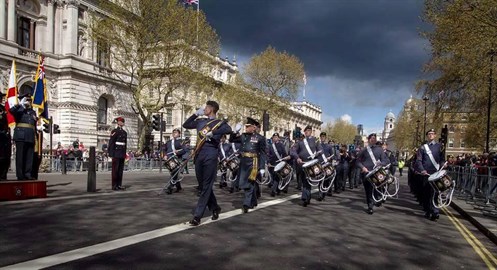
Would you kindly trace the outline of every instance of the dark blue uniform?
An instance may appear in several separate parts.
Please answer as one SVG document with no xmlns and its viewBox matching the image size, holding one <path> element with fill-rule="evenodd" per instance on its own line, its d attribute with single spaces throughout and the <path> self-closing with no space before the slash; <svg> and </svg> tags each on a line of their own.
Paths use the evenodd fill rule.
<svg viewBox="0 0 497 270">
<path fill-rule="evenodd" d="M 186 146 L 184 145 L 182 140 L 178 138 L 176 139 L 172 139 L 167 141 L 165 145 L 168 160 L 170 157 L 175 156 L 178 158 L 178 161 L 183 162 L 183 156 L 186 152 Z M 178 180 L 179 176 L 179 170 L 183 168 L 180 165 L 178 168 L 170 172 L 172 177 L 173 182 L 175 182 L 174 185 L 171 181 L 167 189 L 167 194 L 171 194 L 174 186 L 175 186 L 177 192 L 181 190 L 182 189 L 180 181 L 179 183 L 174 180 Z M 179 152 L 174 152 L 177 151 Z"/>
<path fill-rule="evenodd" d="M 230 189 L 230 193 L 232 193 L 235 191 L 239 191 L 240 170 L 240 166 L 237 171 L 233 171 L 233 176 L 232 174 L 233 179 L 235 179 L 232 183 L 232 185 Z M 242 144 L 233 142 L 229 144 L 232 149 L 232 153 L 240 151 L 239 150 L 241 145 Z M 233 134 L 232 136 L 234 136 Z"/>
<path fill-rule="evenodd" d="M 109 140 L 108 149 L 109 157 L 112 157 L 112 189 L 116 190 L 122 188 L 122 182 L 124 166 L 124 162 L 126 157 L 127 143 L 127 132 L 120 127 L 116 127 L 112 132 Z"/>
<path fill-rule="evenodd" d="M 8 125 L 7 114 L 4 106 L 0 104 L 0 180 L 7 180 L 7 173 L 9 169 L 11 160 L 11 138 L 10 129 Z M 4 95 L 0 93 L 0 98 Z"/>
<path fill-rule="evenodd" d="M 268 157 L 268 161 L 271 166 L 269 166 L 269 172 L 271 175 L 273 182 L 272 181 L 271 192 L 271 196 L 275 196 L 275 195 L 280 193 L 280 190 L 278 189 L 279 181 L 281 180 L 279 175 L 274 171 L 275 167 L 279 162 L 277 162 L 280 158 L 282 159 L 288 156 L 290 154 L 285 150 L 285 145 L 281 142 L 274 143 L 274 142 L 269 146 Z M 284 162 L 290 163 L 291 161 L 292 160 L 287 160 Z"/>
<path fill-rule="evenodd" d="M 426 217 L 431 218 L 437 218 L 439 214 L 439 209 L 435 207 L 432 202 L 432 196 L 437 195 L 433 189 L 428 182 L 429 175 L 425 175 L 421 174 L 419 178 L 422 182 L 422 188 L 421 197 L 423 209 L 426 213 Z M 425 148 L 425 145 L 422 145 L 418 150 L 416 155 L 415 170 L 420 173 L 425 173 L 432 174 L 438 171 L 438 170 L 433 163 L 430 158 Z M 441 144 L 434 141 L 427 144 L 436 163 L 440 166 L 444 165 L 445 159 L 441 150 Z"/>
<path fill-rule="evenodd" d="M 334 155 L 334 150 L 333 146 L 329 144 L 324 141 L 320 141 L 322 152 L 318 157 L 321 163 L 328 163 L 326 162 L 332 163 L 332 161 L 336 158 Z M 323 200 L 326 195 L 325 193 L 321 192 L 321 190 L 319 190 L 318 200 Z M 329 186 L 330 182 L 334 179 L 327 179 L 325 183 L 324 182 L 325 186 Z M 328 191 L 328 194 L 331 195 L 331 187 Z"/>
<path fill-rule="evenodd" d="M 34 153 L 36 126 L 37 121 L 36 112 L 31 108 L 25 108 L 19 104 L 18 104 L 9 109 L 11 113 L 14 116 L 16 124 L 13 137 L 16 147 L 16 176 L 18 180 L 30 180 L 35 179 L 32 175 L 32 169 Z"/>
<path fill-rule="evenodd" d="M 359 154 L 356 161 L 356 165 L 362 170 L 364 167 L 368 169 L 368 171 L 372 171 L 376 165 L 372 159 L 368 151 L 368 146 L 363 149 Z M 366 202 L 368 206 L 368 209 L 373 209 L 373 205 L 374 201 L 372 197 L 373 195 L 373 186 L 371 182 L 365 179 L 365 175 L 368 173 L 362 173 L 363 182 L 366 196 Z M 370 147 L 376 161 L 380 161 L 381 166 L 385 166 L 389 164 L 389 161 L 385 154 L 381 146 L 373 145 Z"/>
<path fill-rule="evenodd" d="M 313 158 L 319 158 L 317 157 L 312 157 L 315 153 L 321 150 L 321 145 L 315 137 L 310 136 L 305 138 L 301 141 L 296 142 L 291 151 L 291 154 L 296 160 L 300 158 L 303 163 L 301 164 L 297 164 L 297 177 L 301 179 L 303 188 L 302 189 L 302 198 L 305 206 L 310 203 L 311 195 L 311 186 L 308 181 L 305 173 L 302 167 L 304 163 L 309 161 Z M 305 145 L 305 140 L 307 141 L 311 152 L 310 154 Z"/>
<path fill-rule="evenodd" d="M 197 115 L 194 114 L 187 119 L 183 125 L 183 128 L 190 129 L 196 129 L 198 134 L 197 139 L 197 146 L 200 149 L 196 149 L 194 159 L 196 176 L 201 190 L 198 202 L 194 212 L 194 219 L 199 220 L 203 217 L 206 206 L 212 211 L 220 209 L 213 191 L 213 185 L 216 177 L 218 160 L 218 151 L 219 145 L 222 135 L 226 134 L 231 132 L 231 127 L 223 121 L 217 119 L 203 118 L 198 119 Z M 213 132 L 213 137 L 206 141 L 205 137 L 208 132 Z M 201 140 L 206 142 L 199 146 Z M 216 126 L 218 127 L 214 130 L 211 130 Z"/>
</svg>

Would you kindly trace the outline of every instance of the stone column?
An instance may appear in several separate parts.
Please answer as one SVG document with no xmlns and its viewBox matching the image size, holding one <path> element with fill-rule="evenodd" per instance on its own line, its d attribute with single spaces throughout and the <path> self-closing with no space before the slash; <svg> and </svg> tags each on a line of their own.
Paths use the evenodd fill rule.
<svg viewBox="0 0 497 270">
<path fill-rule="evenodd" d="M 9 0 L 8 7 L 8 40 L 14 42 L 16 41 L 16 15 L 15 9 L 16 7 L 15 0 Z"/>
<path fill-rule="evenodd" d="M 30 21 L 30 25 L 29 42 L 29 49 L 35 50 L 35 39 L 34 41 L 35 36 L 35 32 L 34 21 Z"/>
<path fill-rule="evenodd" d="M 53 53 L 54 51 L 54 9 L 53 0 L 48 0 L 47 3 L 47 30 L 45 40 L 45 50 L 48 52 Z"/>
<path fill-rule="evenodd" d="M 0 38 L 2 39 L 6 39 L 6 17 L 5 12 L 6 4 L 6 0 L 0 0 Z"/>
<path fill-rule="evenodd" d="M 77 49 L 78 27 L 78 9 L 79 1 L 75 0 L 68 0 L 67 3 L 66 15 L 67 21 L 67 25 L 65 35 L 65 40 L 63 45 L 64 49 L 64 54 L 72 54 L 77 55 Z"/>
</svg>

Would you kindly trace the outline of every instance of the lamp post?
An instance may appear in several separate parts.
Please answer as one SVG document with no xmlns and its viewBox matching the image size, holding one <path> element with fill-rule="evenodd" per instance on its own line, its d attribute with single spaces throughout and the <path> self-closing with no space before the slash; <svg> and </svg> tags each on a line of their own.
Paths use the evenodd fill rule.
<svg viewBox="0 0 497 270">
<path fill-rule="evenodd" d="M 426 126 L 427 118 L 426 120 L 427 116 L 427 102 L 429 99 L 427 95 L 426 94 L 423 98 L 424 104 L 425 105 L 424 108 L 424 122 L 423 135 L 423 137 L 425 133 L 426 135 Z"/>
<path fill-rule="evenodd" d="M 414 147 L 418 146 L 419 142 L 419 128 L 420 120 L 417 120 L 416 123 L 417 123 L 416 128 L 416 133 L 414 143 Z"/>
<path fill-rule="evenodd" d="M 485 149 L 486 153 L 489 153 L 490 149 L 489 150 L 490 131 L 490 127 L 491 107 L 491 98 L 493 79 L 492 80 L 493 72 L 493 58 L 495 54 L 495 53 L 494 49 L 489 52 L 490 56 L 490 60 L 489 77 L 489 89 L 488 94 L 487 115 L 486 140 Z"/>
</svg>

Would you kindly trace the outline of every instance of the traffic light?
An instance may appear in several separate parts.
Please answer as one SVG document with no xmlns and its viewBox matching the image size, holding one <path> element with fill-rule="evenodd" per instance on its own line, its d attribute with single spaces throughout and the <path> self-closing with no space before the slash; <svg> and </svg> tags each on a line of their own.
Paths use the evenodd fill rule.
<svg viewBox="0 0 497 270">
<path fill-rule="evenodd" d="M 269 131 L 269 114 L 266 112 L 264 112 L 263 115 L 263 131 Z"/>
<path fill-rule="evenodd" d="M 152 123 L 153 130 L 158 131 L 160 131 L 161 124 L 160 121 L 160 114 L 155 114 L 151 117 L 153 118 Z"/>
<path fill-rule="evenodd" d="M 60 134 L 61 132 L 59 128 L 59 125 L 57 124 L 53 124 L 53 134 Z"/>
<path fill-rule="evenodd" d="M 448 138 L 448 129 L 446 124 L 442 129 L 441 136 L 439 140 L 439 142 L 445 145 L 447 144 Z"/>
<path fill-rule="evenodd" d="M 43 126 L 43 132 L 48 133 L 50 133 L 50 127 L 51 129 L 50 123 L 44 123 Z"/>
<path fill-rule="evenodd" d="M 302 133 L 301 132 L 301 128 L 300 127 L 296 127 L 296 139 L 299 139 L 300 138 Z"/>
<path fill-rule="evenodd" d="M 354 144 L 350 144 L 349 147 L 349 152 L 353 152 L 355 149 L 355 145 Z"/>
</svg>

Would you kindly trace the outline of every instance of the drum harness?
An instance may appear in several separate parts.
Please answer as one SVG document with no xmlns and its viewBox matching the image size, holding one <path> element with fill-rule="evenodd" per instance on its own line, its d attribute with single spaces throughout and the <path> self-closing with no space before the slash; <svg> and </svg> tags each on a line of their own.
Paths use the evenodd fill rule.
<svg viewBox="0 0 497 270">
<path fill-rule="evenodd" d="M 389 168 L 391 164 L 385 165 L 387 166 L 382 166 L 380 162 L 376 159 L 372 151 L 371 147 L 367 146 L 366 148 L 369 154 L 371 159 L 375 165 L 373 169 L 374 170 L 378 169 L 380 167 L 387 172 L 389 178 L 393 179 L 392 181 L 386 180 L 385 179 L 386 184 L 379 186 L 379 187 L 368 178 L 368 181 L 370 181 L 374 188 L 372 192 L 372 197 L 373 199 L 376 203 L 384 201 L 389 198 L 392 197 L 397 196 L 400 186 L 398 179 L 394 176 L 389 173 Z M 392 183 L 394 184 L 395 190 L 391 195 L 389 189 L 389 188 Z M 373 191 L 376 191 L 380 196 L 379 200 L 375 196 L 375 192 Z"/>
<path fill-rule="evenodd" d="M 318 186 L 321 188 L 323 180 L 325 179 L 325 175 L 324 172 L 321 172 L 322 174 L 323 175 L 316 179 L 312 179 L 306 169 L 304 171 L 307 177 L 306 178 L 307 182 L 308 180 L 309 185 L 314 187 Z M 320 154 L 323 151 L 314 152 L 311 150 L 308 142 L 307 138 L 304 138 L 303 142 L 306 149 L 310 156 L 308 158 L 309 160 L 313 160 L 314 159 L 316 155 Z"/>
<path fill-rule="evenodd" d="M 434 181 L 427 181 L 431 184 L 430 185 L 435 192 L 433 193 L 432 200 L 433 207 L 440 208 L 449 206 L 452 200 L 453 193 L 455 189 L 454 187 L 455 185 L 455 181 L 451 180 L 452 181 L 452 185 L 451 186 L 448 190 L 448 192 L 443 191 L 443 192 L 439 190 Z M 423 146 L 432 164 L 437 170 L 438 171 L 431 175 L 441 172 L 447 163 L 446 161 L 443 166 L 439 167 L 441 166 L 436 162 L 432 153 L 430 149 L 429 148 L 428 144 L 424 144 Z M 436 199 L 437 201 L 439 203 L 436 203 Z M 438 193 L 438 197 L 437 195 L 436 193 Z"/>
<path fill-rule="evenodd" d="M 284 178 L 282 178 L 278 173 L 280 180 L 278 184 L 278 190 L 284 190 L 291 180 L 293 175 L 293 169 L 290 165 L 291 168 L 289 174 Z M 274 152 L 277 158 L 278 158 L 277 163 L 282 162 L 284 161 L 277 149 L 275 144 L 273 142 L 272 147 Z"/>
</svg>

